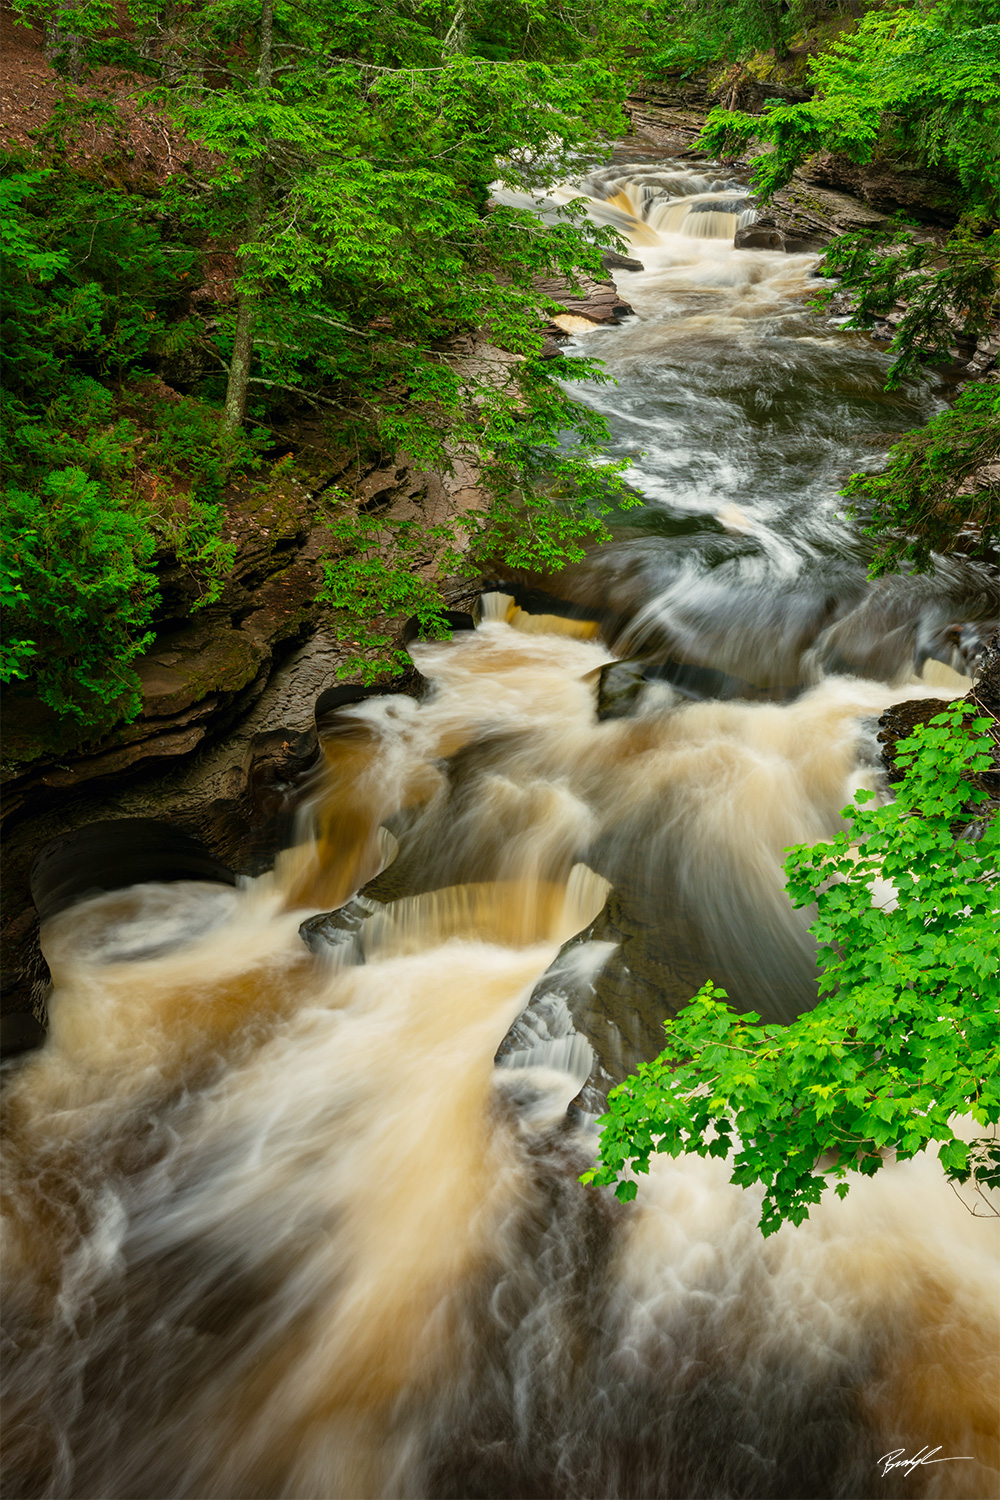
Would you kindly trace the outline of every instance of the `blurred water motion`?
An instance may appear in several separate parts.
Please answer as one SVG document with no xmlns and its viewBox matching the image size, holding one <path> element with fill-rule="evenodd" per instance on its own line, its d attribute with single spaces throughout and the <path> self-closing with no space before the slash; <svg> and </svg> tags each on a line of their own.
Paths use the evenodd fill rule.
<svg viewBox="0 0 1000 1500">
<path fill-rule="evenodd" d="M 881 396 L 881 355 L 818 324 L 801 310 L 810 258 L 741 253 L 684 225 L 718 229 L 739 189 L 671 164 L 587 184 L 643 232 L 647 270 L 624 278 L 639 319 L 596 340 L 622 384 L 586 398 L 610 403 L 617 440 L 641 427 L 646 451 L 632 473 L 649 501 L 643 527 L 557 580 L 548 612 L 516 587 L 484 596 L 478 629 L 410 649 L 430 688 L 423 700 L 379 696 L 329 713 L 299 841 L 268 875 L 237 888 L 184 880 L 109 891 L 52 914 L 41 932 L 54 983 L 45 1048 L 14 1063 L 5 1084 L 4 1215 L 5 1495 L 104 1499 L 446 1497 L 986 1497 L 997 1493 L 997 1226 L 969 1216 L 932 1160 L 895 1164 L 766 1242 L 757 1232 L 758 1196 L 730 1186 L 724 1161 L 660 1160 L 632 1206 L 576 1182 L 593 1152 L 600 1089 L 657 1048 L 661 1020 L 711 975 L 741 1004 L 785 1021 L 816 998 L 813 940 L 783 894 L 782 850 L 833 833 L 855 787 L 878 784 L 872 721 L 893 700 L 956 692 L 992 606 L 990 579 L 959 564 L 930 580 L 867 585 L 859 545 L 837 514 L 835 477 L 879 428 L 898 430 L 933 403 L 926 388 Z M 883 1474 L 879 1456 L 927 1447 L 954 1461 Z"/>
</svg>

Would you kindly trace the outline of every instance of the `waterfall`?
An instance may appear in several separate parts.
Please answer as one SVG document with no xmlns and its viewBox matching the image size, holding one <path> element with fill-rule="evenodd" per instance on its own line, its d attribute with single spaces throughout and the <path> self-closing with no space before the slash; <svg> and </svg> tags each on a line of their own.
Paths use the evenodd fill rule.
<svg viewBox="0 0 1000 1500">
<path fill-rule="evenodd" d="M 924 384 L 882 394 L 884 355 L 803 310 L 812 258 L 732 249 L 747 190 L 677 164 L 622 164 L 586 179 L 595 219 L 614 212 L 649 236 L 645 271 L 624 273 L 636 320 L 584 337 L 619 383 L 584 387 L 645 500 L 608 546 L 551 580 L 511 580 L 481 596 L 475 629 L 410 647 L 424 696 L 379 695 L 325 714 L 295 843 L 267 874 L 232 887 L 197 881 L 156 882 L 88 896 L 44 921 L 41 941 L 53 978 L 47 1043 L 5 1070 L 4 1224 L 5 1494 L 52 1500 L 334 1500 L 823 1496 L 973 1500 L 996 1493 L 996 1225 L 972 1216 L 931 1159 L 894 1163 L 765 1241 L 758 1232 L 759 1194 L 732 1186 L 726 1161 L 660 1158 L 632 1205 L 577 1181 L 595 1153 L 601 1090 L 659 1047 L 662 1021 L 711 976 L 770 1020 L 787 1020 L 815 1001 L 815 943 L 783 893 L 783 850 L 832 836 L 855 789 L 883 790 L 874 721 L 891 702 L 956 695 L 995 612 L 995 579 L 958 561 L 927 577 L 867 581 L 863 551 L 838 510 L 839 476 L 936 400 Z M 927 1447 L 949 1461 L 885 1475 L 880 1458 Z"/>
<path fill-rule="evenodd" d="M 582 180 L 578 189 L 595 202 L 596 217 L 604 217 L 609 209 L 617 210 L 620 216 L 618 224 L 637 244 L 650 243 L 648 228 L 658 236 L 680 234 L 695 238 L 732 240 L 736 230 L 755 221 L 758 213 L 743 187 L 732 182 L 716 181 L 690 171 L 651 169 L 638 165 L 595 172 Z"/>
</svg>

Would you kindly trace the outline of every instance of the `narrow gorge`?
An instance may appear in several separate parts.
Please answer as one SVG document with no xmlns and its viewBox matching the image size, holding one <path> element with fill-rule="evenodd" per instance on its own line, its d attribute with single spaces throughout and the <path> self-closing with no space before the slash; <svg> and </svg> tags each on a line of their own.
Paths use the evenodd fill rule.
<svg viewBox="0 0 1000 1500">
<path fill-rule="evenodd" d="M 725 1160 L 661 1158 L 633 1204 L 583 1185 L 608 1089 L 662 1046 L 662 1025 L 710 978 L 767 1021 L 787 1022 L 816 1003 L 816 942 L 785 894 L 784 850 L 833 836 L 856 789 L 886 790 L 886 713 L 900 705 L 913 723 L 980 684 L 998 614 L 996 570 L 954 555 L 930 573 L 868 578 L 869 549 L 839 493 L 847 474 L 877 463 L 895 437 L 943 409 L 956 376 L 931 369 L 885 391 L 886 348 L 814 307 L 816 248 L 767 249 L 747 239 L 759 213 L 741 168 L 665 152 L 639 140 L 556 192 L 523 201 L 549 221 L 571 200 L 625 236 L 629 257 L 612 274 L 625 314 L 597 324 L 578 309 L 555 316 L 564 354 L 597 357 L 614 383 L 585 383 L 577 396 L 605 417 L 635 507 L 613 517 L 613 541 L 551 576 L 511 567 L 455 598 L 448 640 L 410 638 L 408 680 L 374 689 L 338 686 L 321 637 L 281 668 L 260 700 L 270 715 L 216 747 L 199 792 L 213 816 L 164 818 L 141 788 L 109 791 L 82 827 L 48 838 L 31 876 L 50 984 L 45 1043 L 6 1064 L 5 1489 L 10 1496 L 108 1500 L 438 1497 L 442 1500 L 623 1500 L 627 1497 L 988 1497 L 996 1494 L 996 1220 L 978 1219 L 929 1158 L 894 1163 L 765 1240 L 757 1229 L 760 1193 L 731 1185 Z M 906 1472 L 882 1460 L 926 1445 L 949 1459 Z M 253 792 L 233 765 L 273 763 Z M 237 846 L 255 817 L 259 847 Z"/>
</svg>

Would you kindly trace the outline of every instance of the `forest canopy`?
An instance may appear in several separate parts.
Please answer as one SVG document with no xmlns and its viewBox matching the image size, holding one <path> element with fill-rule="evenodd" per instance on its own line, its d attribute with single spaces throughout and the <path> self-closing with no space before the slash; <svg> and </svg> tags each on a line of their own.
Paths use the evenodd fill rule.
<svg viewBox="0 0 1000 1500">
<path fill-rule="evenodd" d="M 167 545 L 202 568 L 208 601 L 221 565 L 217 511 L 227 479 L 254 461 L 277 405 L 290 401 L 339 420 L 341 440 L 378 446 L 432 469 L 471 452 L 495 503 L 466 526 L 467 535 L 399 533 L 401 574 L 427 549 L 480 556 L 513 543 L 534 566 L 557 566 L 587 536 L 601 536 L 612 474 L 591 464 L 605 433 L 600 421 L 566 397 L 558 381 L 596 373 L 580 362 L 539 361 L 543 335 L 535 277 L 600 272 L 601 244 L 615 238 L 573 218 L 545 226 L 531 213 L 490 204 L 492 182 L 537 189 L 568 175 L 571 161 L 622 129 L 622 81 L 587 52 L 578 23 L 527 7 L 492 11 L 257 2 L 179 7 L 134 5 L 124 21 L 111 6 L 53 7 L 47 17 L 52 55 L 76 80 L 103 66 L 128 71 L 143 101 L 198 147 L 186 169 L 138 192 L 109 185 L 113 173 L 80 171 L 70 143 L 95 110 L 69 85 L 34 160 L 8 158 L 5 177 L 7 467 L 11 528 L 5 563 L 6 674 L 29 679 L 54 710 L 104 722 L 138 707 L 129 662 L 147 645 L 157 597 L 153 552 Z M 186 353 L 201 377 L 165 430 L 139 434 L 125 398 L 130 378 Z M 162 466 L 183 465 L 191 476 L 189 499 L 173 513 L 151 504 L 135 481 L 139 455 Z M 190 301 L 219 247 L 234 256 L 234 290 L 208 328 Z M 455 349 L 455 336 L 472 330 L 504 358 L 470 362 Z M 417 583 L 403 603 L 434 614 L 440 596 Z M 557 443 L 567 429 L 579 439 L 570 449 Z"/>
</svg>

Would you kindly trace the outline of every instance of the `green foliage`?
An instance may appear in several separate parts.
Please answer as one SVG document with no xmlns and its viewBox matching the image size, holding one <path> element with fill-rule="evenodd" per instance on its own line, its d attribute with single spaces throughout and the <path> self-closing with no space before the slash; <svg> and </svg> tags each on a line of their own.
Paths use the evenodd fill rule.
<svg viewBox="0 0 1000 1500">
<path fill-rule="evenodd" d="M 489 555 L 556 566 L 579 554 L 582 540 L 607 535 L 597 518 L 614 473 L 592 474 L 591 461 L 605 432 L 600 419 L 567 399 L 557 381 L 592 376 L 588 362 L 542 364 L 537 278 L 600 271 L 601 245 L 616 240 L 613 232 L 583 226 L 577 210 L 550 227 L 529 212 L 490 205 L 490 184 L 498 179 L 515 188 L 543 188 L 573 172 L 579 151 L 624 123 L 616 111 L 623 85 L 592 56 L 581 17 L 536 6 L 406 10 L 363 15 L 327 3 L 307 12 L 266 3 L 238 10 L 216 5 L 189 10 L 184 35 L 187 68 L 156 96 L 221 162 L 208 195 L 192 212 L 216 236 L 224 225 L 239 244 L 241 302 L 220 324 L 215 347 L 230 367 L 230 397 L 239 368 L 252 394 L 291 395 L 349 415 L 360 441 L 442 474 L 467 464 L 489 506 L 475 515 L 378 521 L 343 509 L 335 523 L 336 556 L 327 561 L 322 599 L 345 611 L 345 625 L 372 649 L 385 651 L 385 631 L 372 624 L 372 611 L 422 614 L 442 609 L 441 579 Z M 224 87 L 204 88 L 204 55 L 240 45 Z M 468 331 L 488 330 L 490 342 L 470 352 Z M 239 350 L 252 324 L 252 355 L 245 365 Z M 504 54 L 503 62 L 483 59 L 484 48 Z M 575 433 L 576 445 L 561 446 L 562 432 Z"/>
<path fill-rule="evenodd" d="M 711 152 L 739 151 L 754 139 L 767 142 L 770 150 L 754 159 L 754 189 L 765 199 L 787 183 L 802 160 L 820 150 L 831 150 L 863 163 L 908 153 L 912 159 L 955 176 L 962 190 L 962 207 L 968 212 L 995 216 L 1000 206 L 1000 171 L 996 149 L 1000 120 L 1000 30 L 994 8 L 943 4 L 928 12 L 918 6 L 869 10 L 854 32 L 844 34 L 810 64 L 814 98 L 799 105 L 771 104 L 761 116 L 715 109 L 700 139 Z M 982 24 L 984 11 L 992 24 Z"/>
<path fill-rule="evenodd" d="M 451 538 L 450 528 L 436 528 L 415 517 L 400 520 L 360 512 L 342 490 L 329 498 L 336 503 L 328 522 L 334 554 L 323 561 L 324 580 L 318 597 L 339 611 L 345 637 L 355 640 L 358 648 L 338 671 L 341 676 L 359 676 L 367 684 L 389 669 L 404 670 L 411 665 L 407 652 L 392 645 L 392 635 L 384 627 L 386 621 L 405 616 L 416 616 L 424 634 L 435 634 L 443 606 L 436 583 L 436 560 Z"/>
<path fill-rule="evenodd" d="M 440 581 L 454 561 L 499 555 L 557 566 L 605 530 L 598 516 L 614 474 L 589 472 L 603 428 L 599 420 L 567 399 L 557 381 L 593 375 L 586 362 L 543 364 L 538 357 L 544 337 L 536 278 L 599 272 L 602 244 L 618 243 L 614 231 L 586 226 L 577 208 L 552 227 L 529 212 L 490 205 L 491 183 L 541 189 L 577 170 L 580 154 L 625 126 L 618 107 L 626 85 L 599 54 L 622 45 L 638 24 L 630 0 L 611 9 L 474 0 L 458 7 L 319 3 L 305 9 L 276 0 L 211 0 L 165 14 L 158 5 L 133 0 L 125 14 L 99 0 L 72 16 L 80 32 L 73 65 L 125 64 L 152 77 L 146 102 L 167 112 L 212 158 L 196 193 L 178 179 L 160 197 L 188 238 L 233 247 L 239 259 L 238 298 L 197 340 L 228 373 L 224 432 L 238 432 L 248 397 L 268 410 L 290 402 L 332 414 L 361 443 L 437 472 L 469 464 L 489 508 L 471 523 L 455 515 L 378 528 L 386 558 L 376 560 L 365 519 L 339 518 L 339 553 L 327 566 L 324 598 L 348 610 L 352 629 L 370 635 L 369 600 L 411 612 L 441 604 Z M 216 505 L 207 473 L 196 484 L 198 504 Z M 60 0 L 48 7 L 54 25 L 67 24 Z M 491 340 L 470 352 L 469 333 Z"/>
<path fill-rule="evenodd" d="M 514 392 L 486 379 L 472 413 L 456 410 L 453 438 L 476 463 L 476 471 L 492 502 L 488 507 L 471 508 L 435 522 L 415 511 L 400 517 L 385 513 L 367 514 L 341 491 L 330 519 L 334 555 L 324 562 L 324 583 L 318 597 L 342 612 L 344 630 L 364 647 L 340 667 L 341 676 L 361 672 L 366 681 L 391 668 L 409 664 L 405 653 L 391 649 L 385 621 L 415 614 L 426 633 L 445 609 L 441 587 L 445 579 L 475 578 L 498 561 L 512 567 L 549 572 L 584 557 L 586 547 L 609 539 L 605 516 L 643 503 L 623 489 L 618 474 L 625 464 L 597 463 L 605 428 L 592 412 L 571 402 L 536 361 L 520 363 Z M 560 430 L 572 422 L 578 442 L 564 448 L 560 443 Z"/>
<path fill-rule="evenodd" d="M 121 376 L 153 352 L 157 336 L 185 304 L 196 255 L 188 246 L 165 244 L 150 204 L 125 192 L 91 182 L 65 169 L 33 171 L 21 160 L 0 156 L 0 206 L 5 226 L 2 244 L 5 266 L 2 334 L 5 354 L 5 401 L 14 403 L 7 422 L 63 394 L 67 376 L 78 371 L 100 377 Z"/>
<path fill-rule="evenodd" d="M 759 51 L 773 50 L 780 55 L 786 52 L 788 43 L 796 28 L 796 15 L 791 6 L 781 4 L 779 0 L 710 0 L 697 6 L 688 6 L 688 13 L 696 12 L 703 28 L 702 35 L 706 41 L 714 35 L 716 49 L 708 60 L 735 60 Z"/>
<path fill-rule="evenodd" d="M 499 176 L 518 186 L 543 185 L 570 171 L 570 155 L 615 120 L 616 85 L 593 63 L 489 65 L 461 54 L 441 56 L 441 42 L 427 37 L 415 51 L 421 63 L 437 49 L 438 67 L 397 66 L 330 58 L 345 21 L 340 7 L 328 6 L 323 16 L 275 12 L 273 82 L 263 92 L 253 76 L 207 95 L 198 79 L 161 97 L 223 163 L 199 212 L 214 235 L 225 225 L 239 244 L 242 290 L 254 302 L 254 362 L 248 378 L 251 391 L 310 393 L 320 407 L 362 401 L 384 447 L 395 441 L 400 396 L 413 406 L 407 420 L 409 439 L 439 461 L 454 403 L 435 387 L 448 356 L 440 342 L 465 329 L 489 327 L 494 338 L 522 353 L 542 344 L 531 276 L 598 268 L 600 251 L 572 223 L 547 231 L 530 213 L 487 212 L 490 182 Z M 235 313 L 220 354 L 230 360 L 237 339 Z M 378 37 L 356 47 L 369 56 Z"/>
<path fill-rule="evenodd" d="M 868 329 L 901 303 L 905 304 L 891 343 L 892 361 L 886 383 L 890 390 L 919 368 L 921 361 L 950 358 L 949 349 L 958 337 L 976 338 L 992 330 L 1000 314 L 1000 231 L 968 217 L 962 219 L 943 247 L 931 241 L 917 241 L 905 228 L 888 233 L 872 231 L 840 236 L 826 248 L 820 271 L 838 278 L 840 288 L 853 292 L 858 300 L 848 326 Z M 828 292 L 817 299 L 821 306 Z"/>
<path fill-rule="evenodd" d="M 29 284 L 46 284 L 57 272 L 66 270 L 69 258 L 66 249 L 50 249 L 40 244 L 29 223 L 25 222 L 23 211 L 26 203 L 44 185 L 52 172 L 23 170 L 16 175 L 0 177 L 0 245 L 8 273 Z"/>
<path fill-rule="evenodd" d="M 180 562 L 190 567 L 202 590 L 192 607 L 197 610 L 217 601 L 236 558 L 236 542 L 224 539 L 225 513 L 221 503 L 226 483 L 234 470 L 251 470 L 259 466 L 253 436 L 242 434 L 225 441 L 220 439 L 218 410 L 194 398 L 183 398 L 159 405 L 154 416 L 154 438 L 146 447 L 143 458 L 164 475 L 176 475 L 190 486 L 187 501 L 160 509 L 154 516 L 158 533 Z"/>
<path fill-rule="evenodd" d="M 862 501 L 869 513 L 863 532 L 878 542 L 871 572 L 873 576 L 897 570 L 905 560 L 919 572 L 932 567 L 931 553 L 958 550 L 974 558 L 993 559 L 1000 530 L 1000 482 L 988 472 L 979 483 L 975 474 L 1000 461 L 1000 385 L 986 384 L 966 387 L 952 408 L 938 415 L 925 428 L 906 434 L 890 451 L 886 468 L 880 472 L 854 474 L 843 493 L 855 502 Z"/>
<path fill-rule="evenodd" d="M 732 1156 L 732 1181 L 741 1186 L 764 1184 L 761 1233 L 771 1234 L 785 1221 L 800 1224 L 830 1184 L 844 1197 L 852 1173 L 872 1176 L 892 1156 L 904 1160 L 933 1146 L 949 1179 L 1000 1185 L 1000 1151 L 995 1137 L 981 1137 L 972 1148 L 955 1133 L 953 1115 L 968 1115 L 982 1128 L 1000 1121 L 999 1008 L 1000 1002 L 1000 818 L 978 778 L 992 766 L 998 740 L 996 720 L 968 717 L 968 704 L 956 704 L 921 727 L 898 748 L 897 763 L 906 767 L 894 801 L 878 808 L 864 791 L 844 814 L 852 826 L 829 843 L 792 849 L 786 862 L 789 894 L 796 907 L 816 903 L 818 914 L 812 928 L 822 951 L 821 1001 L 788 1027 L 760 1025 L 756 1014 L 737 1015 L 711 983 L 667 1026 L 667 1048 L 611 1093 L 597 1166 L 582 1179 L 611 1185 L 625 1201 L 637 1194 L 633 1172 L 648 1172 L 652 1153 Z"/>
<path fill-rule="evenodd" d="M 837 0 L 672 0 L 667 4 L 644 7 L 641 16 L 636 16 L 634 42 L 638 42 L 646 77 L 655 80 L 660 73 L 679 70 L 693 71 L 727 62 L 750 61 L 752 65 L 774 63 L 787 57 L 791 45 L 800 45 L 803 31 L 814 32 L 832 19 L 841 20 L 848 7 Z"/>
<path fill-rule="evenodd" d="M 248 451 L 223 457 L 217 442 L 218 413 L 189 398 L 157 408 L 151 442 L 114 385 L 141 368 L 171 327 L 187 338 L 186 289 L 196 258 L 190 247 L 165 244 L 150 206 L 118 190 L 102 188 L 63 169 L 35 171 L 8 157 L 0 184 L 4 270 L 2 332 L 5 360 L 2 399 L 6 537 L 2 679 L 30 682 L 49 708 L 96 728 L 139 711 L 137 680 L 129 664 L 147 643 L 157 597 L 153 555 L 168 546 L 203 580 L 202 604 L 216 597 L 234 556 L 233 545 L 222 540 L 221 486 L 234 458 L 244 462 Z M 189 502 L 152 505 L 137 481 L 140 462 L 163 474 L 184 474 L 193 485 Z"/>
<path fill-rule="evenodd" d="M 5 496 L 6 521 L 2 568 L 4 604 L 13 611 L 5 646 L 5 680 L 36 673 L 40 699 L 60 714 L 107 724 L 120 713 L 135 714 L 139 705 L 135 679 L 127 664 L 153 640 L 148 628 L 156 600 L 155 579 L 149 566 L 155 541 L 147 519 L 133 507 L 120 503 L 80 468 L 71 466 L 51 472 L 34 491 L 10 487 Z"/>
<path fill-rule="evenodd" d="M 412 614 L 440 609 L 442 578 L 492 561 L 554 569 L 606 535 L 603 514 L 623 497 L 613 467 L 593 467 L 604 436 L 601 420 L 567 398 L 561 383 L 596 374 L 586 361 L 542 363 L 537 278 L 595 272 L 614 231 L 588 228 L 572 206 L 556 226 L 490 202 L 491 183 L 541 189 L 570 174 L 606 133 L 619 132 L 628 51 L 642 61 L 697 34 L 715 59 L 786 46 L 795 29 L 837 10 L 823 0 L 691 0 L 677 8 L 619 0 L 611 8 L 472 0 L 464 5 L 287 4 L 285 0 L 199 0 L 178 10 L 146 0 L 72 8 L 53 0 L 40 11 L 62 37 L 70 71 L 112 63 L 146 76 L 148 105 L 166 111 L 202 149 L 197 182 L 181 174 L 142 195 L 99 185 L 68 167 L 83 128 L 116 131 L 113 107 L 69 89 L 41 143 L 52 172 L 15 162 L 8 180 L 8 428 L 10 481 L 53 504 L 43 482 L 51 469 L 78 468 L 121 512 L 129 494 L 153 496 L 133 512 L 200 577 L 202 604 L 217 598 L 235 553 L 222 516 L 227 477 L 251 458 L 239 435 L 248 398 L 264 421 L 295 408 L 336 415 L 341 436 L 440 473 L 465 465 L 487 503 L 468 515 L 372 519 L 341 508 L 323 590 L 357 636 L 371 635 L 374 604 Z M 870 126 L 932 159 L 990 125 L 992 20 L 976 0 L 871 19 L 814 64 L 823 107 L 863 154 Z M 211 367 L 197 394 L 161 409 L 150 425 L 117 396 L 130 378 L 189 345 L 205 352 Z M 907 338 L 920 351 L 939 321 L 988 297 L 965 243 L 990 251 L 981 231 L 969 229 Z M 237 251 L 237 299 L 202 324 L 188 297 L 205 247 Z M 893 275 L 914 281 L 927 268 L 886 251 L 881 282 L 858 248 L 855 268 L 877 307 Z M 46 672 L 13 585 L 7 595 L 23 643 L 12 672 Z M 140 469 L 178 484 L 137 485 Z M 228 366 L 226 413 L 220 429 L 217 405 Z M 470 331 L 491 340 L 472 349 Z"/>
</svg>

